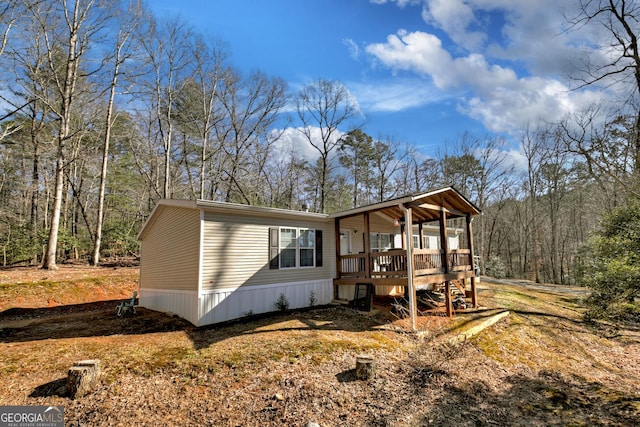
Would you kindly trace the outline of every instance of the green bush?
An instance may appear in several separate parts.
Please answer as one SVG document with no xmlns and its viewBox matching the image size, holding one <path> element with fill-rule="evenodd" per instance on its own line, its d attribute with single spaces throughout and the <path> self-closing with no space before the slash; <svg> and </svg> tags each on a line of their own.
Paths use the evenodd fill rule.
<svg viewBox="0 0 640 427">
<path fill-rule="evenodd" d="M 616 210 L 602 220 L 600 232 L 590 240 L 585 252 L 586 258 L 584 262 L 583 277 L 583 283 L 593 291 L 587 301 L 589 309 L 585 316 L 589 319 L 598 318 L 624 322 L 631 321 L 640 321 L 640 305 L 638 301 L 640 297 L 640 200 L 634 200 L 626 206 Z"/>
<path fill-rule="evenodd" d="M 492 256 L 485 262 L 485 274 L 489 276 L 500 279 L 506 277 L 506 267 L 504 263 L 500 257 L 496 256 Z"/>
</svg>

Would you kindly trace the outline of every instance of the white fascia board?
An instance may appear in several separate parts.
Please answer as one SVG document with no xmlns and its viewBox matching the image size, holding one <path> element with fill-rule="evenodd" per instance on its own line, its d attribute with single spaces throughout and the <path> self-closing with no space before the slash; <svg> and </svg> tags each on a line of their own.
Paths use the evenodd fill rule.
<svg viewBox="0 0 640 427">
<path fill-rule="evenodd" d="M 208 200 L 197 200 L 195 203 L 197 207 L 207 212 L 219 212 L 240 214 L 244 215 L 264 217 L 289 218 L 318 222 L 328 222 L 330 216 L 325 214 L 276 208 L 255 206 L 231 203 L 210 201 Z"/>
</svg>

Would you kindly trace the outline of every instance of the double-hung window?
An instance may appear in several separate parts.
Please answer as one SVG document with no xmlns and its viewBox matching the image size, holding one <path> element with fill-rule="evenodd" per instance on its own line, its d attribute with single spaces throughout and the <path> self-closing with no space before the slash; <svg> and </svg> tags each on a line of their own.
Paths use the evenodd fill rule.
<svg viewBox="0 0 640 427">
<path fill-rule="evenodd" d="M 387 233 L 370 233 L 370 244 L 372 252 L 376 252 L 385 251 L 393 248 L 393 240 L 391 234 Z"/>
<path fill-rule="evenodd" d="M 322 249 L 322 234 L 321 230 L 290 227 L 275 227 L 269 229 L 270 237 L 270 269 L 281 269 L 298 268 L 317 267 L 322 266 L 322 261 L 321 257 Z"/>
<path fill-rule="evenodd" d="M 305 229 L 300 229 L 299 232 L 298 244 L 299 254 L 299 267 L 313 267 L 315 264 L 315 230 Z"/>
<path fill-rule="evenodd" d="M 297 265 L 297 233 L 299 231 L 295 228 L 280 228 L 280 268 L 295 268 Z"/>
</svg>

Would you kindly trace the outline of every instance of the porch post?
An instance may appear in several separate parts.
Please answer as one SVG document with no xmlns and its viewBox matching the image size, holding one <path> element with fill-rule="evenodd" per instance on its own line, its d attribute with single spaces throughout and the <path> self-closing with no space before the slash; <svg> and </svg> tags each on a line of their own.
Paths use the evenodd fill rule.
<svg viewBox="0 0 640 427">
<path fill-rule="evenodd" d="M 470 255 L 470 259 L 471 267 L 473 274 L 471 277 L 471 296 L 472 306 L 477 309 L 478 306 L 477 301 L 476 278 L 475 272 L 474 249 L 473 237 L 472 228 L 472 219 L 471 215 L 466 215 L 466 229 L 468 240 Z"/>
<path fill-rule="evenodd" d="M 449 273 L 450 269 L 449 262 L 448 234 L 446 223 L 447 220 L 446 215 L 446 211 L 441 207 L 439 223 L 440 227 L 441 246 L 442 252 L 442 265 L 444 269 L 444 274 Z"/>
<path fill-rule="evenodd" d="M 368 211 L 364 213 L 364 226 L 365 230 L 364 239 L 365 263 L 364 267 L 365 269 L 365 274 L 367 278 L 371 278 L 371 256 L 370 233 L 370 217 Z"/>
<path fill-rule="evenodd" d="M 335 248 L 336 270 L 336 275 L 338 279 L 342 276 L 341 248 L 340 227 L 340 223 L 339 218 L 334 219 L 335 237 Z M 335 300 L 339 300 L 339 285 L 334 283 L 333 290 Z"/>
<path fill-rule="evenodd" d="M 445 293 L 446 313 L 448 317 L 452 317 L 453 315 L 453 309 L 451 295 L 451 285 L 450 281 L 445 281 Z"/>
<path fill-rule="evenodd" d="M 446 223 L 447 220 L 445 208 L 441 206 L 439 223 L 440 225 L 440 232 L 442 252 L 442 264 L 444 269 L 444 273 L 448 274 L 450 270 L 449 261 L 448 234 Z M 452 305 L 450 284 L 449 280 L 445 280 L 445 296 L 446 312 L 449 317 L 453 315 Z"/>
<path fill-rule="evenodd" d="M 411 325 L 412 330 L 416 330 L 416 316 L 417 312 L 416 295 L 416 291 L 414 283 L 413 254 L 412 223 L 412 208 L 406 208 L 403 204 L 398 206 L 404 211 L 405 233 L 406 261 L 407 277 L 407 281 L 409 301 L 409 306 Z"/>
</svg>

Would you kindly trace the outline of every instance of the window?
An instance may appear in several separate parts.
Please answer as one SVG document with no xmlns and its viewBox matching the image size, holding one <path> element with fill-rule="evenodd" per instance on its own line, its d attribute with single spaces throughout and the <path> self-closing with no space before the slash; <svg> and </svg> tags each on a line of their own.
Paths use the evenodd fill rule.
<svg viewBox="0 0 640 427">
<path fill-rule="evenodd" d="M 313 267 L 315 258 L 315 230 L 304 230 L 300 229 L 300 235 L 298 240 L 299 246 L 299 258 L 300 262 L 299 263 L 300 267 Z"/>
<path fill-rule="evenodd" d="M 393 248 L 393 242 L 392 235 L 388 233 L 370 233 L 370 244 L 372 252 L 376 252 L 388 250 Z"/>
<path fill-rule="evenodd" d="M 423 235 L 423 249 L 436 249 L 440 248 L 440 237 L 431 235 Z M 413 247 L 417 249 L 419 246 L 419 235 L 415 234 L 411 237 L 413 237 Z"/>
<path fill-rule="evenodd" d="M 424 235 L 423 236 L 423 249 L 430 249 L 431 247 L 431 243 L 430 236 Z M 412 234 L 413 240 L 413 247 L 417 249 L 417 248 L 421 247 L 419 245 L 419 235 L 415 234 L 413 236 Z"/>
<path fill-rule="evenodd" d="M 291 228 L 280 228 L 280 268 L 292 268 L 296 267 L 297 241 L 297 229 Z"/>
<path fill-rule="evenodd" d="M 318 267 L 322 266 L 322 230 L 287 227 L 275 227 L 269 229 L 270 263 L 270 269 L 280 269 L 299 268 Z"/>
</svg>

